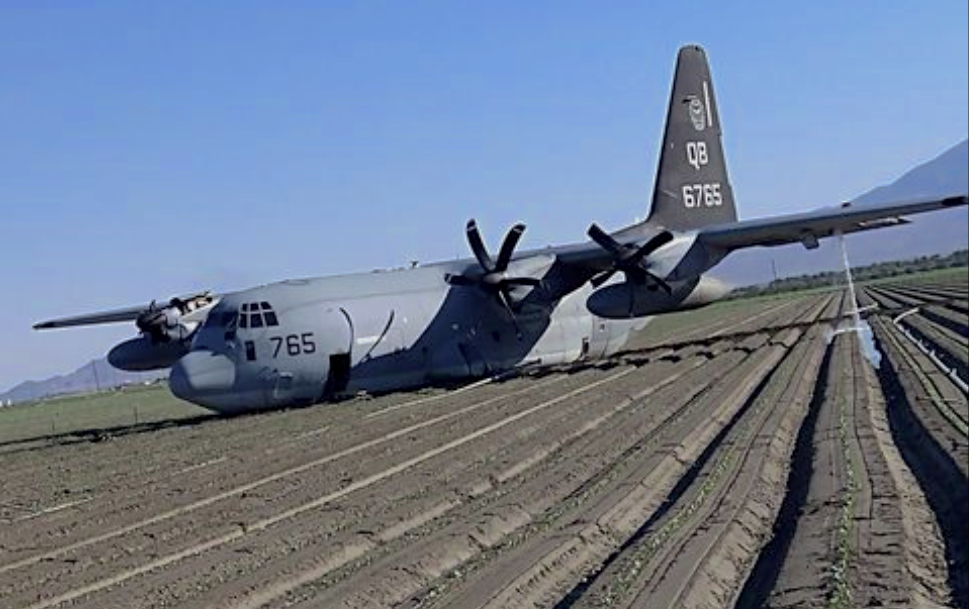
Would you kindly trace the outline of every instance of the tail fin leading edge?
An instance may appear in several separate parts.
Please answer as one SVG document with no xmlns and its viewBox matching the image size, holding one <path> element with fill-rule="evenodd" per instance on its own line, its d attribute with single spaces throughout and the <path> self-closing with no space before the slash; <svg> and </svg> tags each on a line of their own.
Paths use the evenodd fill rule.
<svg viewBox="0 0 969 609">
<path fill-rule="evenodd" d="M 737 217 L 733 194 L 728 177 L 721 139 L 721 127 L 708 62 L 704 51 L 699 45 L 683 46 L 678 55 L 651 209 L 647 222 L 672 230 L 691 230 L 707 226 L 735 222 Z"/>
</svg>

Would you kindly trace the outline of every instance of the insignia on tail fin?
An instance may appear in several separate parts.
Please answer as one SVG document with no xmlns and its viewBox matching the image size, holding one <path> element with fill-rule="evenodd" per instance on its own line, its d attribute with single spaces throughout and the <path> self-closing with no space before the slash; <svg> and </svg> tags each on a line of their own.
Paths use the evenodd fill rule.
<svg viewBox="0 0 969 609">
<path fill-rule="evenodd" d="M 734 222 L 737 218 L 732 189 L 729 182 L 721 140 L 721 129 L 710 71 L 705 52 L 700 46 L 690 45 L 681 48 L 678 55 L 650 215 L 647 222 L 673 230 L 689 230 L 707 226 Z"/>
</svg>

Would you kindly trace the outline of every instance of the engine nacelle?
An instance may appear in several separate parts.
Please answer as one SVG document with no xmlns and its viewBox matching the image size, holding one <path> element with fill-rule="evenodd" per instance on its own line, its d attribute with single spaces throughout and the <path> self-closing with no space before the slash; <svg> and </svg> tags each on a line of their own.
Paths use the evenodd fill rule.
<svg viewBox="0 0 969 609">
<path fill-rule="evenodd" d="M 698 280 L 673 284 L 672 294 L 660 289 L 651 289 L 645 286 L 624 282 L 603 287 L 592 294 L 586 302 L 588 310 L 599 317 L 610 319 L 622 319 L 646 316 L 696 308 L 707 305 L 720 299 L 730 292 L 730 288 L 724 283 L 712 277 L 702 276 Z"/>
<path fill-rule="evenodd" d="M 140 337 L 128 340 L 117 345 L 109 352 L 107 358 L 110 364 L 116 368 L 127 371 L 136 372 L 167 368 L 171 366 L 189 351 L 189 341 L 176 340 L 165 342 L 154 342 L 147 334 Z"/>
</svg>

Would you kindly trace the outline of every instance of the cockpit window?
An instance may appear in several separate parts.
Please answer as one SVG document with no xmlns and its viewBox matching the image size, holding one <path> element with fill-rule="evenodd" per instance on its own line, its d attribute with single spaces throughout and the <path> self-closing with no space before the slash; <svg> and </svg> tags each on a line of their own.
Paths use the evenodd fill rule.
<svg viewBox="0 0 969 609">
<path fill-rule="evenodd" d="M 277 316 L 268 302 L 260 302 L 246 303 L 242 305 L 238 323 L 240 328 L 260 328 L 265 326 L 270 327 L 278 326 L 279 324 Z"/>
</svg>

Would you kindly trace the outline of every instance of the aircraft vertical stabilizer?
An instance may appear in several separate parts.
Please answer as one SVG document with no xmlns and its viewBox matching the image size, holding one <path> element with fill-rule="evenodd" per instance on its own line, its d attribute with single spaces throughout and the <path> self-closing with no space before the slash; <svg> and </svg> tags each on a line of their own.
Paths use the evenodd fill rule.
<svg viewBox="0 0 969 609">
<path fill-rule="evenodd" d="M 689 230 L 707 226 L 735 222 L 737 218 L 734 198 L 728 177 L 721 139 L 720 120 L 706 53 L 699 45 L 681 47 L 678 55 L 650 215 L 647 222 L 673 230 Z"/>
</svg>

